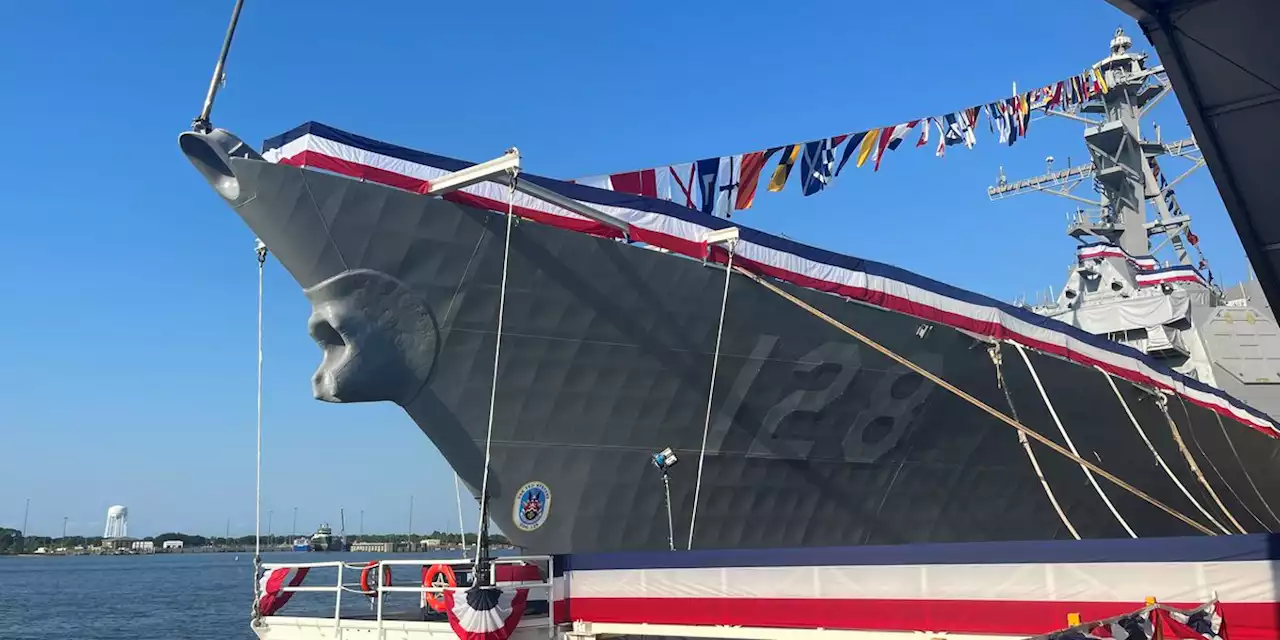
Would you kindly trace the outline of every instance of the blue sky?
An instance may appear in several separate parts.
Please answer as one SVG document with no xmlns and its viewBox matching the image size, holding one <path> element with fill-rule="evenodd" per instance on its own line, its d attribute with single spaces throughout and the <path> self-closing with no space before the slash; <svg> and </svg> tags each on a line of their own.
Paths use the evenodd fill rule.
<svg viewBox="0 0 1280 640">
<path fill-rule="evenodd" d="M 57 535 L 66 516 L 73 534 L 100 534 L 106 508 L 117 502 L 130 506 L 132 533 L 171 531 L 252 533 L 256 284 L 252 236 L 179 155 L 175 139 L 199 109 L 232 2 L 49 2 L 12 4 L 0 26 L 0 130 L 8 148 L 0 157 L 4 229 L 0 236 L 6 365 L 0 370 L 0 527 L 21 525 L 24 498 L 31 497 L 30 533 Z M 1137 26 L 1106 2 L 1032 3 L 1021 1 L 878 3 L 678 2 L 432 3 L 408 1 L 248 0 L 213 121 L 255 142 L 312 119 L 373 137 L 461 158 L 484 160 L 518 145 L 532 173 L 571 178 L 741 152 L 935 115 L 1007 96 L 1013 80 L 1026 87 L 1062 79 L 1103 57 L 1114 28 L 1122 26 L 1147 50 Z M 828 192 L 804 199 L 793 182 L 783 194 L 761 193 L 742 223 L 843 252 L 891 262 L 1001 299 L 1062 284 L 1073 246 L 1063 232 L 1069 202 L 1040 195 L 989 203 L 984 191 L 1003 165 L 1011 179 L 1041 172 L 1046 155 L 1085 160 L 1079 125 L 1051 118 L 1034 123 L 1028 139 L 1011 148 L 997 146 L 984 129 L 974 151 L 952 148 L 944 159 L 907 146 L 887 158 L 880 172 L 847 170 Z M 403 531 L 415 495 L 415 529 L 457 528 L 451 473 L 428 441 L 394 405 L 331 406 L 311 399 L 308 379 L 320 356 L 304 330 L 309 308 L 293 281 L 273 262 L 267 272 L 263 511 L 274 510 L 274 532 L 288 534 L 295 505 L 299 530 L 309 531 L 346 508 L 348 532 L 356 532 L 361 509 L 367 531 Z M 1178 191 L 1220 281 L 1244 277 L 1244 257 L 1206 170 Z M 1185 135 L 1185 120 L 1172 96 L 1156 114 L 1168 138 Z"/>
</svg>

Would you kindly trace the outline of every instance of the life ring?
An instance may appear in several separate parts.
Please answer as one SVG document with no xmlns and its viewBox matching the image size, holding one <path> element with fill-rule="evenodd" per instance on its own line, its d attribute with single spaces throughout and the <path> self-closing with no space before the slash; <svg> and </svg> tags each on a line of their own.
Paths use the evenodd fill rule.
<svg viewBox="0 0 1280 640">
<path fill-rule="evenodd" d="M 371 561 L 365 565 L 361 573 L 360 582 L 361 589 L 364 594 L 372 598 L 378 597 L 377 582 L 371 584 L 370 579 L 372 571 L 378 564 L 376 561 Z M 392 586 L 392 576 L 390 566 L 382 565 L 383 575 L 382 586 Z"/>
<path fill-rule="evenodd" d="M 444 564 L 436 564 L 429 568 L 423 567 L 423 587 L 446 586 L 450 588 L 457 588 L 456 576 L 450 565 Z M 446 610 L 444 598 L 444 593 L 424 592 L 426 604 L 436 611 L 441 612 Z M 444 581 L 440 584 L 435 583 L 439 577 Z"/>
</svg>

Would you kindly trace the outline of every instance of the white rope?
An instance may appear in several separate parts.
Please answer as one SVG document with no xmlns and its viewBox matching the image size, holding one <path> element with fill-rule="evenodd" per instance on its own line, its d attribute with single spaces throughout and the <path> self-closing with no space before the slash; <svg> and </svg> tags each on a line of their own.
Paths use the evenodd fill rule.
<svg viewBox="0 0 1280 640">
<path fill-rule="evenodd" d="M 495 352 L 493 362 L 493 374 L 485 449 L 484 467 L 480 498 L 481 506 L 477 532 L 483 531 L 485 519 L 488 515 L 488 503 L 487 488 L 490 471 L 492 434 L 495 414 L 500 352 L 503 328 L 511 237 L 514 214 L 514 196 L 518 170 L 512 170 L 509 182 L 508 199 L 508 207 L 504 245 L 503 265 L 495 342 Z M 478 540 L 476 549 L 475 564 L 479 565 L 482 546 Z"/>
<path fill-rule="evenodd" d="M 736 240 L 731 240 L 728 244 L 728 253 L 722 299 L 710 382 L 698 468 L 695 484 L 695 493 L 690 523 L 689 534 L 687 549 L 692 549 L 699 498 L 713 403 L 714 389 L 717 375 L 720 350 L 724 324 L 733 258 L 736 247 Z"/>
<path fill-rule="evenodd" d="M 456 472 L 454 474 L 455 498 L 457 506 L 459 521 L 460 541 L 460 545 L 463 557 L 466 557 L 465 538 L 465 528 L 459 485 L 459 478 Z"/>
<path fill-rule="evenodd" d="M 1053 508 L 1074 539 L 1081 540 L 1080 536 L 1061 507 L 1041 468 L 1025 433 L 1018 431 L 1018 439 L 1025 451 L 1032 465 L 1033 469 Z M 997 344 L 992 344 L 988 350 L 991 358 L 996 367 L 998 385 L 1004 392 L 1013 419 L 1018 420 L 1016 409 L 1013 404 L 1012 397 L 1002 372 L 1002 355 Z"/>
<path fill-rule="evenodd" d="M 1155 448 L 1134 416 L 1110 374 L 1100 367 L 1094 365 L 1096 369 L 1104 375 L 1120 402 L 1131 422 L 1154 457 L 1158 464 L 1192 504 L 1223 533 L 1230 534 L 1231 531 L 1218 522 L 1190 493 L 1183 483 L 1179 480 Z"/>
<path fill-rule="evenodd" d="M 1185 443 L 1175 422 L 1167 409 L 1167 396 L 1162 392 L 1157 392 L 1157 403 L 1167 422 L 1175 442 L 1191 470 L 1225 516 L 1237 529 L 1242 534 L 1247 534 L 1248 532 L 1227 508 L 1209 482 Z"/>
<path fill-rule="evenodd" d="M 1215 412 L 1214 414 L 1216 418 L 1224 437 L 1241 467 L 1241 469 L 1249 483 L 1264 506 L 1273 519 L 1280 523 L 1280 519 L 1272 509 L 1267 501 L 1261 494 L 1251 476 L 1247 470 L 1226 430 L 1225 426 L 1220 415 Z M 1264 529 L 1270 530 L 1269 525 L 1263 524 Z M 1258 523 L 1262 524 L 1260 518 Z"/>
<path fill-rule="evenodd" d="M 1048 397 L 1046 392 L 1032 364 L 1021 345 L 1015 342 L 1013 343 L 1026 365 L 1052 418 L 1056 424 L 1069 449 L 1075 456 L 1080 457 L 1078 452 Z M 1133 539 L 1138 537 L 1117 510 L 1110 500 L 1102 490 L 1093 474 L 1088 468 L 1081 465 L 1082 470 L 1093 487 L 1120 524 Z"/>
<path fill-rule="evenodd" d="M 260 595 L 259 571 L 261 564 L 261 477 L 262 431 L 263 381 L 263 317 L 264 267 L 268 249 L 260 239 L 256 239 L 255 250 L 258 268 L 257 355 L 257 381 L 255 491 L 255 540 L 253 580 L 255 597 L 253 606 L 255 618 L 258 614 L 258 602 Z"/>
</svg>

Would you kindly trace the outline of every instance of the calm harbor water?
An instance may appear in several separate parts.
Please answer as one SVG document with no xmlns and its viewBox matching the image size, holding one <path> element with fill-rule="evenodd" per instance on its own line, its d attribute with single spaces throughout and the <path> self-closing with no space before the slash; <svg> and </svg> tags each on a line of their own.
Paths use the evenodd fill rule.
<svg viewBox="0 0 1280 640">
<path fill-rule="evenodd" d="M 189 553 L 137 556 L 0 557 L 0 640 L 256 640 L 248 627 L 252 601 L 252 554 L 214 553 Z M 388 559 L 430 557 L 408 555 L 264 553 L 264 562 Z M 302 593 L 289 602 L 286 612 L 333 613 L 333 594 Z M 336 570 L 314 571 L 306 578 L 306 585 L 327 586 L 336 583 Z M 357 594 L 344 594 L 343 611 L 369 611 L 368 600 Z M 406 568 L 393 574 L 393 583 L 409 585 L 420 579 L 420 570 Z M 394 594 L 396 609 L 416 607 L 417 594 Z M 358 581 L 358 573 L 349 572 L 343 582 Z M 441 553 L 433 557 L 458 557 L 458 551 Z"/>
</svg>

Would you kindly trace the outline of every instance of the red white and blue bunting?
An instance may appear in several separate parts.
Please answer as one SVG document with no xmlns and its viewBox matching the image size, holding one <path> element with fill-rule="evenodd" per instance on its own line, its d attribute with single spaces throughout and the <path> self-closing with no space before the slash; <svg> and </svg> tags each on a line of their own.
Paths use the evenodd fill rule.
<svg viewBox="0 0 1280 640">
<path fill-rule="evenodd" d="M 1024 309 L 954 287 L 894 266 L 824 250 L 733 223 L 672 202 L 549 179 L 526 173 L 521 178 L 601 211 L 625 225 L 627 238 L 681 255 L 723 263 L 727 255 L 722 251 L 710 251 L 706 241 L 709 232 L 737 225 L 742 237 L 735 248 L 734 264 L 758 274 L 992 338 L 1012 342 L 1091 367 L 1096 366 L 1119 378 L 1180 396 L 1190 402 L 1240 422 L 1273 437 L 1280 437 L 1280 429 L 1269 416 L 1202 382 L 1176 372 L 1132 348 Z M 311 121 L 263 143 L 263 155 L 268 161 L 322 170 L 420 193 L 429 192 L 431 181 L 474 164 L 370 139 Z M 621 238 L 622 231 L 525 194 L 516 192 L 511 203 L 516 215 L 547 225 L 602 237 Z M 451 193 L 445 199 L 465 205 L 506 213 L 508 209 L 508 188 L 486 181 Z M 696 166 L 685 178 L 696 179 L 699 172 Z M 703 175 L 710 175 L 712 168 L 709 163 Z M 717 161 L 716 173 L 724 167 Z"/>
<path fill-rule="evenodd" d="M 1095 242 L 1079 246 L 1077 250 L 1077 261 L 1082 264 L 1090 260 L 1101 260 L 1107 258 L 1117 258 L 1125 260 L 1136 270 L 1138 285 L 1143 287 L 1180 282 L 1184 282 L 1208 286 L 1208 282 L 1195 267 L 1188 265 L 1178 265 L 1162 268 L 1153 256 L 1134 256 L 1129 254 L 1120 247 L 1106 242 Z"/>
<path fill-rule="evenodd" d="M 284 590 L 286 578 L 288 578 L 291 571 L 297 571 L 288 582 L 287 587 L 299 587 L 310 570 L 305 567 L 294 569 L 286 567 L 271 570 L 264 573 L 259 580 L 258 614 L 264 616 L 273 615 L 281 610 L 292 596 L 293 592 Z"/>
<path fill-rule="evenodd" d="M 444 592 L 445 606 L 449 622 L 459 640 L 508 640 L 518 625 L 525 611 L 529 589 L 503 590 L 497 588 L 476 586 L 464 590 L 448 590 Z"/>
<path fill-rule="evenodd" d="M 949 147 L 960 145 L 972 149 L 977 143 L 981 120 L 987 119 L 989 133 L 997 135 L 998 144 L 1011 145 L 1027 135 L 1034 111 L 1072 113 L 1110 90 L 1103 70 L 1094 68 L 1075 76 L 995 101 L 936 116 L 913 119 L 903 123 L 773 147 L 763 150 L 612 174 L 583 177 L 571 182 L 602 189 L 666 200 L 713 215 L 730 218 L 732 212 L 750 209 L 769 160 L 776 156 L 778 162 L 766 183 L 768 192 L 782 192 L 798 160 L 800 189 L 805 197 L 825 190 L 851 161 L 856 169 L 869 162 L 877 172 L 888 151 L 897 150 L 909 135 L 918 135 L 912 147 L 924 147 L 935 137 L 934 155 L 942 158 Z"/>
<path fill-rule="evenodd" d="M 1212 601 L 1194 609 L 1182 610 L 1159 604 L 1152 604 L 1133 612 L 1103 620 L 1087 622 L 1047 634 L 1030 637 L 1026 640 L 1230 640 L 1225 621 L 1217 603 Z"/>
</svg>

